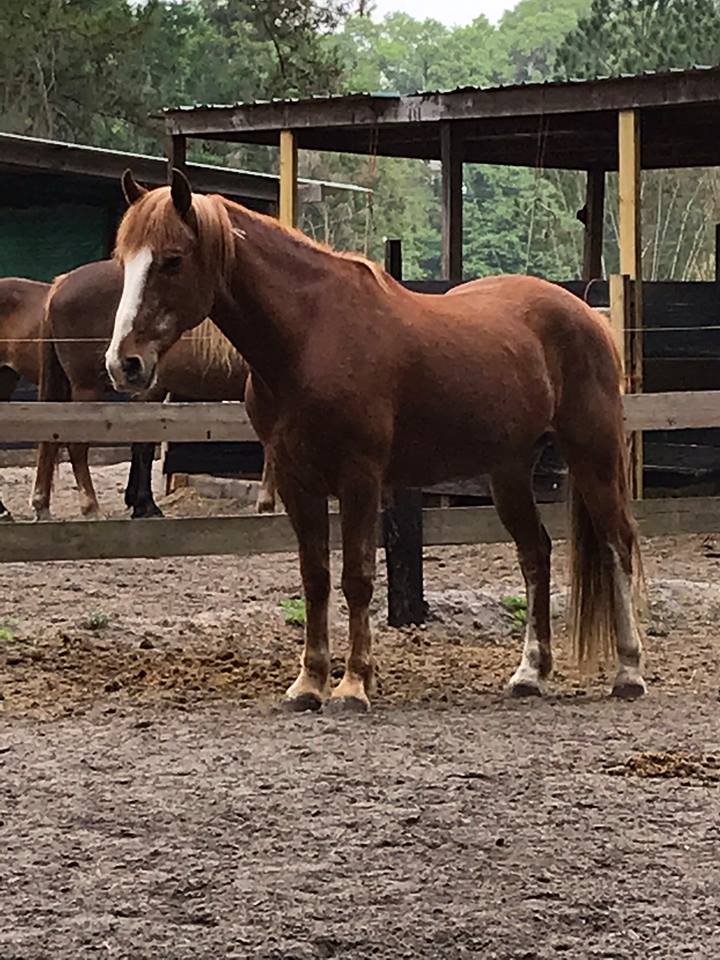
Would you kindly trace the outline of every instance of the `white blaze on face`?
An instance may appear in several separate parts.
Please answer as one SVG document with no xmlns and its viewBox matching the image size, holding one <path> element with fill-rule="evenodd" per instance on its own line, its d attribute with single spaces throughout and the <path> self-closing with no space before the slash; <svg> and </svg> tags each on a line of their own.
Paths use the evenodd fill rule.
<svg viewBox="0 0 720 960">
<path fill-rule="evenodd" d="M 124 283 L 122 295 L 116 314 L 112 339 L 105 356 L 106 368 L 111 378 L 117 383 L 121 380 L 121 360 L 119 352 L 122 342 L 131 331 L 141 303 L 149 269 L 152 262 L 152 250 L 148 247 L 143 247 L 124 264 Z"/>
</svg>

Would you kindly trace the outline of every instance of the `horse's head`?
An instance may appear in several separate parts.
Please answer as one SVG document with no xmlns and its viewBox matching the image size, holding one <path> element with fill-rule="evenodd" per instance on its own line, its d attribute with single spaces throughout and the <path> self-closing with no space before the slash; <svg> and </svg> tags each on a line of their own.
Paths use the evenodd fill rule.
<svg viewBox="0 0 720 960">
<path fill-rule="evenodd" d="M 171 186 L 149 191 L 138 185 L 128 169 L 122 176 L 123 190 L 129 205 L 118 230 L 115 256 L 124 269 L 124 287 L 116 315 L 112 339 L 105 358 L 107 370 L 115 387 L 121 390 L 142 391 L 154 382 L 158 360 L 185 332 L 200 323 L 210 312 L 215 292 L 218 263 L 216 244 L 208 240 L 209 227 L 219 228 L 215 218 L 206 216 L 215 201 L 211 198 L 193 196 L 189 183 L 182 173 L 173 169 Z"/>
</svg>

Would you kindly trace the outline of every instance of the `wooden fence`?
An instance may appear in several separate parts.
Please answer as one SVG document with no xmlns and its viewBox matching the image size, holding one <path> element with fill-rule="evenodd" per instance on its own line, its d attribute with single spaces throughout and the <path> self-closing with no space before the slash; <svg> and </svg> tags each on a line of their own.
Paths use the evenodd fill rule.
<svg viewBox="0 0 720 960">
<path fill-rule="evenodd" d="M 295 540 L 286 516 L 247 516 L 194 519 L 21 522 L 0 526 L 0 562 L 212 555 L 242 555 L 295 550 Z M 257 438 L 240 402 L 177 404 L 36 403 L 0 404 L 0 440 L 111 443 L 176 441 L 253 440 Z M 623 397 L 627 433 L 647 430 L 720 427 L 720 391 L 631 395 Z M 720 532 L 720 497 L 637 501 L 634 509 L 645 535 Z M 492 507 L 424 510 L 423 515 L 423 541 L 426 545 L 492 543 L 509 539 Z M 565 508 L 559 503 L 542 508 L 551 535 L 562 536 L 565 530 Z M 338 544 L 337 522 L 333 517 L 333 543 Z M 379 526 L 378 543 L 383 539 Z"/>
</svg>

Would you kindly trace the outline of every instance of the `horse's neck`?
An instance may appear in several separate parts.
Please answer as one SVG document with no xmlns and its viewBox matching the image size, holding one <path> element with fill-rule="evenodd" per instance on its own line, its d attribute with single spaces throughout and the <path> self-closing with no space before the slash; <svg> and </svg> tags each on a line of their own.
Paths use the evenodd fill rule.
<svg viewBox="0 0 720 960">
<path fill-rule="evenodd" d="M 328 284 L 332 284 L 336 262 L 333 256 L 291 235 L 268 218 L 258 217 L 232 205 L 229 211 L 235 234 L 235 264 L 227 288 L 217 292 L 212 314 L 216 324 L 269 386 L 287 386 L 292 376 L 314 324 L 324 316 L 319 299 L 329 297 Z"/>
</svg>

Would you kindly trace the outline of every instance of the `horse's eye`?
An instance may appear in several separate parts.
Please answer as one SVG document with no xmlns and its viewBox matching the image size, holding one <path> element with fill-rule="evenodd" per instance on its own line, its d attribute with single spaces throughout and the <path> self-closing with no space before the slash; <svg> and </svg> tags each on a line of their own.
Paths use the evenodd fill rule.
<svg viewBox="0 0 720 960">
<path fill-rule="evenodd" d="M 168 256 L 170 257 L 163 258 L 160 263 L 160 268 L 161 272 L 170 274 L 178 272 L 182 263 L 182 258 L 179 256 Z"/>
</svg>

